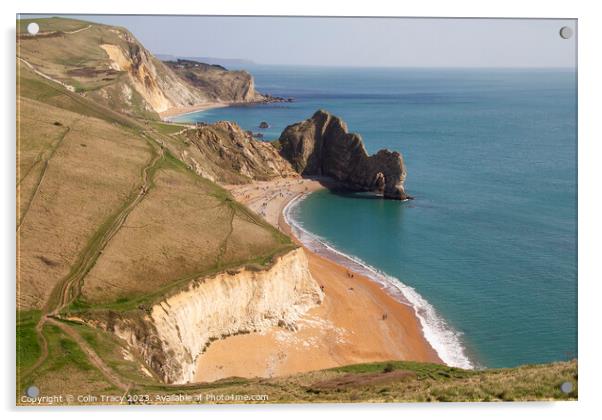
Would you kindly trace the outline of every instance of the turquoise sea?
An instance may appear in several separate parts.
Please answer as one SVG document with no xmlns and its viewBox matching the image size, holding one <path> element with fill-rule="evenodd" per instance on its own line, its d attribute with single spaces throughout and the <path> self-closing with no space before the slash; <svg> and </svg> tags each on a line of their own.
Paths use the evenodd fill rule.
<svg viewBox="0 0 602 420">
<path fill-rule="evenodd" d="M 350 265 L 368 271 L 376 281 L 382 281 L 413 305 L 421 319 L 427 338 L 447 363 L 467 367 L 502 367 L 569 359 L 577 356 L 577 149 L 576 72 L 569 69 L 360 69 L 344 68 L 259 66 L 247 69 L 255 76 L 258 91 L 295 98 L 295 102 L 217 109 L 178 117 L 179 121 L 234 120 L 246 129 L 264 133 L 266 139 L 276 139 L 286 125 L 309 117 L 321 107 L 346 120 L 350 130 L 361 134 L 370 154 L 384 147 L 402 152 L 408 170 L 406 189 L 416 200 L 405 202 L 385 201 L 363 194 L 336 194 L 325 190 L 309 195 L 289 206 L 288 215 L 307 244 Z M 258 124 L 265 120 L 272 126 L 259 131 Z"/>
</svg>

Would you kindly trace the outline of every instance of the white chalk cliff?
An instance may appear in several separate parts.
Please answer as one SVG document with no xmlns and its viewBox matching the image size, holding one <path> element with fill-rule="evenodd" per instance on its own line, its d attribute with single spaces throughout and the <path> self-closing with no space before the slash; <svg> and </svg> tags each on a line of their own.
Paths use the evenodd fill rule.
<svg viewBox="0 0 602 420">
<path fill-rule="evenodd" d="M 190 383 L 195 376 L 198 357 L 212 341 L 232 335 L 264 330 L 274 326 L 291 329 L 296 329 L 296 322 L 302 314 L 322 301 L 323 295 L 316 282 L 311 276 L 303 249 L 299 248 L 277 258 L 270 268 L 263 270 L 245 268 L 235 271 L 228 271 L 194 281 L 185 289 L 155 304 L 142 319 L 119 318 L 95 324 L 111 331 L 127 342 L 166 383 Z"/>
</svg>

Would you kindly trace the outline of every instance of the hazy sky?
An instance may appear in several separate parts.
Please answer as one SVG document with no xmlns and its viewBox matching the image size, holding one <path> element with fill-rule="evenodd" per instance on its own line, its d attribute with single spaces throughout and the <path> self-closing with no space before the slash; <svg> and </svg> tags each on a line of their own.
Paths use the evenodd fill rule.
<svg viewBox="0 0 602 420">
<path fill-rule="evenodd" d="M 90 16 L 71 17 L 126 27 L 152 52 L 182 56 L 201 56 L 248 59 L 260 64 L 291 64 L 357 66 L 436 67 L 575 67 L 576 35 L 567 41 L 559 36 L 559 30 L 563 25 L 576 29 L 576 20 L 459 19 L 371 18 L 227 17 L 137 16 Z"/>
</svg>

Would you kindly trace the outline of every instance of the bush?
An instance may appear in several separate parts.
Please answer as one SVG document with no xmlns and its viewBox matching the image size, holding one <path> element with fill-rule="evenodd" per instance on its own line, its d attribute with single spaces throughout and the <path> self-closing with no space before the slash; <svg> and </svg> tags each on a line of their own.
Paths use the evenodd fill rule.
<svg viewBox="0 0 602 420">
<path fill-rule="evenodd" d="M 384 366 L 383 371 L 384 373 L 388 373 L 393 371 L 395 369 L 393 364 L 392 363 L 388 363 Z"/>
</svg>

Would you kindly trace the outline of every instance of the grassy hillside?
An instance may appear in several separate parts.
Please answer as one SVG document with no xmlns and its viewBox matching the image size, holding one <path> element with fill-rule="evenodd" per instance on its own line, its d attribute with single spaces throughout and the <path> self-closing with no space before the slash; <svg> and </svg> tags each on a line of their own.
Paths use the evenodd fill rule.
<svg viewBox="0 0 602 420">
<path fill-rule="evenodd" d="M 176 287 L 183 287 L 192 279 L 231 267 L 269 264 L 273 256 L 295 247 L 290 240 L 233 199 L 228 192 L 192 171 L 164 146 L 169 142 L 182 142 L 170 125 L 136 118 L 115 111 L 81 92 L 73 92 L 58 81 L 49 80 L 22 61 L 17 62 L 18 151 L 17 162 L 17 230 L 18 274 L 17 293 L 18 382 L 22 384 L 25 376 L 41 384 L 80 378 L 88 383 L 101 383 L 103 376 L 80 360 L 82 355 L 60 328 L 50 322 L 49 316 L 65 310 L 137 310 L 141 304 L 150 304 Z M 63 28 L 62 20 L 41 21 L 42 31 Z M 39 67 L 56 68 L 55 64 L 43 62 Z M 100 339 L 90 345 L 95 348 Z"/>
<path fill-rule="evenodd" d="M 18 122 L 19 132 L 17 221 L 19 242 L 20 306 L 27 308 L 41 308 L 55 285 L 80 263 L 87 249 L 103 245 L 90 268 L 90 283 L 85 290 L 93 301 L 111 302 L 116 299 L 144 294 L 179 280 L 230 266 L 269 260 L 270 256 L 291 246 L 291 241 L 239 204 L 221 187 L 197 175 L 160 145 L 179 140 L 163 133 L 172 125 L 137 120 L 115 112 L 41 77 L 22 64 L 18 64 Z M 122 210 L 127 210 L 127 217 L 105 244 L 99 240 Z M 97 273 L 113 278 L 111 287 L 102 287 L 102 299 L 95 291 L 94 281 Z M 132 275 L 128 290 L 119 279 L 124 271 Z M 151 269 L 159 283 L 134 280 L 149 278 Z M 141 197 L 133 208 L 127 208 L 128 203 Z M 149 185 L 142 188 L 146 176 Z M 242 241 L 243 236 L 255 239 Z"/>
<path fill-rule="evenodd" d="M 17 54 L 19 61 L 47 79 L 61 83 L 66 88 L 118 112 L 151 119 L 158 119 L 157 113 L 175 106 L 188 106 L 209 101 L 206 94 L 183 81 L 168 68 L 150 54 L 126 29 L 88 22 L 61 18 L 35 19 L 40 26 L 40 32 L 35 36 L 29 35 L 25 30 L 28 20 L 19 22 L 17 30 Z"/>
<path fill-rule="evenodd" d="M 213 102 L 250 102 L 264 99 L 254 89 L 253 76 L 243 71 L 229 71 L 225 69 L 198 63 L 190 69 L 184 69 L 177 65 L 166 65 L 145 49 L 127 29 L 65 18 L 34 19 L 40 26 L 40 31 L 35 37 L 28 34 L 25 27 L 34 20 L 19 20 L 17 27 L 17 54 L 19 61 L 47 79 L 60 83 L 66 88 L 118 112 L 149 119 L 158 119 L 158 113 L 174 108 L 188 107 Z"/>
<path fill-rule="evenodd" d="M 34 19 L 40 26 L 40 33 L 35 36 L 30 36 L 25 29 L 30 20 L 20 21 L 17 30 L 18 56 L 49 76 L 75 87 L 76 91 L 83 92 L 95 90 L 118 82 L 126 76 L 125 72 L 112 69 L 110 60 L 105 51 L 99 46 L 105 43 L 117 45 L 123 48 L 127 48 L 127 43 L 120 35 L 118 30 L 110 30 L 108 26 L 75 20 L 59 18 Z"/>
<path fill-rule="evenodd" d="M 52 17 L 53 18 L 35 19 L 23 19 L 17 20 L 17 34 L 18 36 L 27 34 L 27 27 L 29 23 L 34 22 L 38 24 L 40 29 L 39 33 L 41 34 L 59 31 L 73 31 L 82 29 L 86 27 L 90 24 L 89 22 L 75 19 L 71 19 Z"/>
<path fill-rule="evenodd" d="M 161 385 L 137 356 L 128 352 L 125 345 L 113 336 L 82 325 L 67 323 L 88 344 L 93 348 L 111 370 L 118 373 L 122 384 L 134 395 L 148 395 L 148 403 L 170 403 L 164 399 L 173 394 L 189 395 L 192 403 L 220 403 L 210 397 L 237 395 L 243 396 L 264 395 L 268 397 L 260 403 L 321 402 L 418 402 L 493 401 L 574 400 L 578 397 L 576 361 L 562 362 L 544 365 L 533 365 L 507 369 L 495 369 L 480 371 L 470 371 L 433 364 L 395 361 L 355 365 L 270 379 L 260 378 L 251 379 L 227 378 L 216 382 L 187 385 Z M 73 394 L 110 395 L 121 396 L 124 392 L 97 368 L 75 344 L 74 339 L 53 324 L 44 328 L 44 334 L 49 343 L 49 356 L 40 367 L 20 380 L 17 391 L 19 396 L 29 384 L 34 383 L 42 390 L 42 394 L 60 392 Z M 564 394 L 559 386 L 567 380 L 576 386 L 570 394 Z M 24 341 L 29 342 L 26 348 L 30 349 L 36 337 L 29 333 Z M 193 400 L 200 394 L 204 397 L 201 401 Z"/>
<path fill-rule="evenodd" d="M 17 102 L 17 328 L 17 401 L 31 383 L 39 387 L 42 394 L 101 395 L 146 394 L 157 404 L 156 396 L 177 392 L 187 394 L 210 393 L 267 394 L 270 402 L 339 401 L 413 401 L 566 399 L 557 388 L 565 380 L 577 381 L 576 362 L 479 372 L 465 371 L 440 366 L 398 362 L 354 366 L 275 379 L 228 379 L 210 384 L 171 386 L 162 384 L 140 355 L 112 334 L 61 319 L 63 314 L 140 319 L 146 315 L 149 306 L 198 278 L 235 267 L 266 268 L 275 256 L 296 247 L 288 238 L 244 206 L 208 177 L 223 182 L 247 182 L 251 179 L 265 179 L 288 172 L 289 167 L 269 166 L 269 144 L 244 146 L 251 138 L 229 123 L 196 129 L 157 121 L 152 101 L 174 100 L 173 94 L 184 85 L 151 57 L 144 58 L 146 68 L 155 79 L 150 90 L 141 94 L 136 83 L 140 68 L 117 71 L 103 45 L 112 45 L 135 54 L 145 54 L 124 30 L 71 19 L 36 19 L 42 30 L 35 38 L 23 33 L 28 21 L 18 21 Z M 167 96 L 158 99 L 150 94 L 165 91 Z M 195 99 L 189 91 L 183 98 Z"/>
<path fill-rule="evenodd" d="M 21 313 L 17 357 L 26 374 L 20 377 L 17 386 L 18 398 L 29 385 L 34 383 L 41 389 L 41 395 L 59 393 L 76 395 L 80 394 L 121 396 L 125 392 L 119 386 L 125 386 L 130 395 L 148 395 L 148 402 L 137 403 L 169 403 L 166 398 L 175 394 L 188 395 L 191 403 L 220 403 L 219 396 L 268 396 L 259 403 L 340 402 L 413 402 L 494 401 L 573 400 L 578 398 L 577 361 L 561 362 L 543 365 L 531 365 L 514 368 L 471 371 L 434 364 L 396 361 L 353 365 L 277 378 L 227 378 L 216 382 L 187 385 L 161 385 L 137 355 L 129 352 L 126 345 L 112 335 L 81 325 L 70 322 L 64 323 L 77 332 L 83 341 L 94 349 L 108 368 L 119 375 L 119 382 L 115 383 L 90 361 L 71 336 L 54 325 L 44 327 L 44 336 L 48 343 L 49 355 L 37 369 L 31 371 L 31 366 L 40 349 L 34 333 L 36 313 Z M 560 385 L 568 380 L 575 388 L 568 394 L 561 392 Z M 201 401 L 193 400 L 200 395 L 204 396 Z"/>
</svg>

